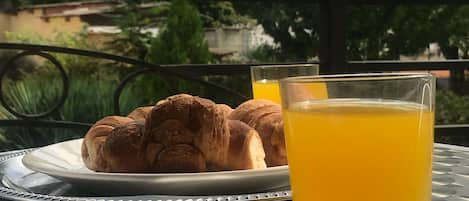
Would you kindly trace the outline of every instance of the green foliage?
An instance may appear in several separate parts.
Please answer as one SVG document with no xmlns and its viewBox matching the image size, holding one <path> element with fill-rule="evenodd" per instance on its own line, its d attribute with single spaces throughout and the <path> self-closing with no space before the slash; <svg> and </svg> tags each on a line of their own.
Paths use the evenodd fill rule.
<svg viewBox="0 0 469 201">
<path fill-rule="evenodd" d="M 256 48 L 249 51 L 245 54 L 245 57 L 251 62 L 255 62 L 253 63 L 260 62 L 277 62 L 280 54 L 277 48 L 269 45 L 263 44 Z"/>
<path fill-rule="evenodd" d="M 37 44 L 50 45 L 62 47 L 70 47 L 79 49 L 100 50 L 93 44 L 91 44 L 88 42 L 86 34 L 84 32 L 78 33 L 73 33 L 59 32 L 55 33 L 53 37 L 47 38 L 43 37 L 37 33 L 29 32 L 6 32 L 5 34 L 7 42 L 12 42 L 28 44 Z M 53 55 L 60 63 L 66 70 L 70 75 L 85 74 L 88 76 L 99 76 L 100 73 L 103 74 L 103 71 L 109 70 L 109 68 L 97 68 L 100 64 L 98 60 L 94 59 L 84 59 L 78 56 L 70 54 L 62 54 L 58 53 Z M 50 65 L 45 68 L 52 68 L 51 64 Z"/>
<path fill-rule="evenodd" d="M 439 90 L 436 96 L 436 113 L 435 118 L 436 124 L 469 124 L 469 96 L 460 96 L 450 91 L 444 90 Z"/>
<path fill-rule="evenodd" d="M 112 96 L 119 80 L 120 66 L 97 59 L 67 54 L 58 54 L 52 54 L 64 67 L 70 79 L 70 87 L 66 101 L 60 110 L 46 119 L 93 123 L 102 117 L 113 113 Z M 8 73 L 7 78 L 3 82 L 3 90 L 7 103 L 17 111 L 29 114 L 43 112 L 57 102 L 63 90 L 62 81 L 52 63 L 26 57 L 27 62 L 22 61 L 21 64 L 17 64 L 17 70 Z M 78 130 L 10 127 L 0 129 L 0 146 L 2 150 L 14 149 L 39 146 L 72 138 L 81 137 L 86 131 Z M 44 38 L 34 33 L 20 32 L 18 33 L 7 33 L 7 39 L 11 42 L 52 45 L 85 49 L 97 49 L 88 43 L 85 36 L 81 34 L 58 33 L 51 39 Z M 14 115 L 7 112 L 4 108 L 0 108 L 0 119 L 14 119 Z M 3 56 L 5 60 L 12 56 L 14 52 L 9 52 Z M 134 104 L 130 101 L 123 101 L 129 104 Z"/>
<path fill-rule="evenodd" d="M 232 2 L 228 1 L 220 1 L 208 2 L 204 0 L 191 0 L 198 8 L 201 15 L 203 21 L 204 27 L 223 27 L 240 26 L 244 26 L 248 27 L 256 23 L 254 19 L 249 17 L 245 15 L 240 15 L 235 9 Z"/>
<path fill-rule="evenodd" d="M 435 122 L 440 125 L 445 124 L 469 124 L 469 96 L 462 96 L 458 95 L 453 92 L 445 90 L 437 90 L 436 99 L 436 103 Z M 435 136 L 435 141 L 441 143 L 454 144 L 458 145 L 469 146 L 469 137 L 466 135 L 459 135 L 457 136 Z"/>
<path fill-rule="evenodd" d="M 121 31 L 116 38 L 111 41 L 108 45 L 108 49 L 112 51 L 115 50 L 119 50 L 119 54 L 138 58 L 143 60 L 147 54 L 151 40 L 153 37 L 152 29 L 161 26 L 166 18 L 169 8 L 169 3 L 165 2 L 159 2 L 142 0 L 125 0 L 125 6 L 117 7 L 113 13 L 113 21 Z M 154 3 L 157 5 L 147 8 L 140 6 L 144 3 Z"/>
<path fill-rule="evenodd" d="M 108 115 L 114 114 L 113 101 L 113 92 L 117 86 L 117 82 L 108 80 L 97 80 L 91 77 L 80 76 L 80 79 L 75 79 L 71 82 L 69 94 L 64 104 L 58 112 L 47 118 L 49 120 L 62 120 L 78 122 L 92 123 L 101 118 Z M 43 112 L 59 99 L 56 97 L 61 93 L 63 88 L 60 80 L 56 79 L 44 79 L 43 77 L 33 76 L 25 80 L 17 81 L 13 83 L 7 83 L 4 89 L 7 100 L 16 110 L 26 113 L 34 113 Z M 30 128 L 25 127 L 21 128 L 12 127 L 0 129 L 0 150 L 8 150 L 39 146 L 62 141 L 69 139 L 82 137 L 86 132 L 86 130 Z M 138 100 L 133 98 L 135 94 L 128 90 L 125 95 L 121 97 L 121 101 L 131 106 L 121 106 L 126 108 L 139 106 Z M 5 119 L 14 119 L 15 117 L 3 108 L 0 108 L 0 118 Z M 41 86 L 47 86 L 46 88 Z"/>
<path fill-rule="evenodd" d="M 468 58 L 469 44 L 467 37 L 469 30 L 469 5 L 388 5 L 369 5 L 349 6 L 346 19 L 347 29 L 347 36 L 346 45 L 348 58 L 352 60 L 381 59 L 398 59 L 400 55 L 417 55 L 426 49 L 429 43 L 436 42 L 440 45 L 445 56 L 452 58 L 451 48 L 456 47 L 461 49 L 464 54 L 459 57 Z M 319 5 L 308 2 L 272 2 L 268 4 L 261 2 L 252 2 L 234 1 L 235 8 L 242 14 L 246 14 L 256 19 L 264 28 L 267 34 L 271 35 L 280 46 L 280 50 L 284 56 L 283 60 L 305 60 L 318 55 L 319 29 Z"/>
<path fill-rule="evenodd" d="M 276 51 L 279 52 L 278 57 L 278 61 L 305 61 L 317 56 L 319 47 L 319 6 L 312 3 L 299 2 L 277 1 L 268 3 L 262 2 L 255 2 L 233 1 L 234 4 L 237 11 L 244 15 L 249 15 L 258 21 L 263 27 L 266 33 L 273 37 L 275 43 L 280 45 Z"/>
<path fill-rule="evenodd" d="M 67 71 L 70 78 L 70 84 L 69 93 L 66 101 L 59 111 L 46 119 L 53 120 L 61 120 L 92 123 L 104 116 L 114 114 L 113 94 L 122 76 L 133 70 L 129 68 L 122 68 L 122 65 L 111 63 L 88 57 L 77 56 L 66 54 L 53 54 Z M 36 113 L 44 111 L 57 101 L 63 89 L 62 83 L 56 69 L 48 62 L 39 62 L 32 60 L 30 64 L 35 68 L 31 69 L 20 70 L 20 76 L 7 75 L 9 79 L 4 81 L 3 90 L 8 103 L 17 111 L 28 113 Z M 121 113 L 126 114 L 138 106 L 154 104 L 158 100 L 177 93 L 187 93 L 211 98 L 217 102 L 229 104 L 235 106 L 240 103 L 239 99 L 197 83 L 181 79 L 175 76 L 171 76 L 149 73 L 138 77 L 125 88 L 120 98 Z M 0 128 L 0 151 L 40 146 L 69 139 L 82 137 L 86 131 L 65 129 L 14 127 L 10 128 Z M 8 33 L 9 41 L 38 44 L 48 44 L 86 49 L 92 49 L 80 35 L 69 35 L 65 34 L 59 35 L 53 40 L 45 39 L 34 34 L 26 33 Z M 0 119 L 14 119 L 15 117 L 0 106 Z M 242 86 L 230 81 L 229 86 Z"/>
<path fill-rule="evenodd" d="M 151 48 L 147 60 L 153 63 L 160 64 L 177 64 L 200 63 L 207 63 L 212 59 L 208 49 L 208 45 L 205 39 L 204 31 L 202 27 L 202 22 L 200 19 L 197 9 L 185 0 L 174 0 L 171 5 L 166 27 L 164 29 L 157 38 L 152 41 Z"/>
<path fill-rule="evenodd" d="M 397 6 L 358 6 L 352 7 L 351 16 L 349 19 L 350 25 L 348 44 L 349 57 L 352 59 L 398 59 L 400 55 L 414 55 L 422 52 L 427 48 L 429 43 L 436 42 L 440 45 L 445 56 L 452 58 L 453 56 L 449 50 L 452 47 L 462 48 L 464 57 L 467 53 L 468 42 L 466 37 L 469 32 L 469 21 L 466 20 L 469 14 L 468 5 L 414 5 L 408 6 L 401 5 Z M 454 56 L 458 58 L 457 54 Z"/>
</svg>

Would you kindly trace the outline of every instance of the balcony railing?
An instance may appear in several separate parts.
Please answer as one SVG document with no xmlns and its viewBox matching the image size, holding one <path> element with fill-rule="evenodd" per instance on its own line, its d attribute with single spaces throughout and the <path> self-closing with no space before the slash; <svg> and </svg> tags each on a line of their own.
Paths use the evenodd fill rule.
<svg viewBox="0 0 469 201">
<path fill-rule="evenodd" d="M 0 43 L 0 49 L 19 50 L 24 51 L 19 54 L 27 53 L 27 55 L 55 53 L 60 53 L 77 55 L 117 61 L 142 67 L 125 77 L 116 89 L 114 96 L 114 101 L 115 113 L 119 115 L 119 97 L 122 90 L 130 77 L 150 71 L 157 71 L 163 73 L 175 75 L 185 79 L 191 80 L 205 84 L 230 93 L 243 99 L 248 99 L 247 95 L 232 90 L 203 80 L 198 77 L 205 75 L 223 75 L 227 76 L 238 75 L 249 75 L 251 66 L 265 64 L 218 64 L 210 65 L 206 64 L 202 65 L 198 64 L 174 65 L 156 65 L 130 58 L 99 52 L 69 48 L 39 45 L 16 44 L 10 43 Z M 346 64 L 350 67 L 347 72 L 353 73 L 360 72 L 373 72 L 394 71 L 417 70 L 449 70 L 454 68 L 461 69 L 469 69 L 469 60 L 449 60 L 447 61 L 380 61 L 351 61 Z M 0 127 L 19 126 L 46 127 L 73 128 L 86 128 L 91 125 L 87 123 L 62 121 L 52 121 L 40 120 L 40 117 L 45 117 L 51 113 L 46 113 L 32 116 L 13 112 L 19 119 L 15 120 L 0 119 Z M 436 135 L 441 136 L 462 136 L 469 132 L 469 125 L 436 125 L 435 130 Z M 0 80 L 7 69 L 3 65 L 0 72 Z M 3 107 L 6 107 L 10 111 L 14 111 L 1 98 Z M 4 97 L 1 92 L 0 97 Z"/>
</svg>

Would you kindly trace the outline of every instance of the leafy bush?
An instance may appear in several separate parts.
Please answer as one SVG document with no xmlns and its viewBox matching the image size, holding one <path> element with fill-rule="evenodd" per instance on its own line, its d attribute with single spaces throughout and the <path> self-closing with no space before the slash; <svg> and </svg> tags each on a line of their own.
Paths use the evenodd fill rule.
<svg viewBox="0 0 469 201">
<path fill-rule="evenodd" d="M 92 78 L 82 78 L 71 81 L 69 94 L 63 106 L 55 113 L 44 120 L 60 120 L 89 123 L 93 123 L 102 117 L 114 113 L 113 102 L 113 93 L 118 83 L 111 81 L 98 81 Z M 55 79 L 46 80 L 42 78 L 37 77 L 4 84 L 4 95 L 11 106 L 17 111 L 30 114 L 42 112 L 48 109 L 54 103 L 58 100 L 58 95 L 62 93 L 63 88 L 61 80 Z M 30 128 L 28 127 L 18 128 L 13 127 L 0 130 L 0 150 L 7 150 L 39 146 L 62 141 L 68 139 L 82 137 L 86 131 L 80 130 L 46 128 Z M 0 108 L 0 118 L 5 119 L 15 119 L 16 117 L 8 112 L 4 108 Z M 131 100 L 123 100 L 126 104 L 137 105 Z M 135 96 L 131 94 L 128 94 L 121 99 Z"/>
<path fill-rule="evenodd" d="M 122 66 L 97 59 L 69 54 L 51 53 L 59 61 L 67 72 L 70 82 L 68 97 L 59 111 L 44 120 L 61 120 L 91 123 L 102 117 L 113 113 L 112 94 L 118 83 Z M 7 102 L 16 111 L 28 114 L 40 113 L 45 111 L 58 101 L 63 89 L 62 81 L 53 63 L 29 56 L 17 61 L 13 70 L 7 73 L 7 77 L 3 81 L 3 92 Z M 86 131 L 66 129 L 27 127 L 2 127 L 0 131 L 0 150 L 6 150 L 38 146 L 83 136 Z M 57 33 L 52 39 L 42 37 L 36 33 L 26 32 L 10 32 L 6 34 L 8 42 L 14 42 L 32 44 L 54 45 L 64 47 L 98 50 L 86 41 L 85 34 Z M 0 108 L 0 119 L 13 119 L 18 118 L 8 112 L 4 108 Z M 11 51 L 4 54 L 2 60 L 7 60 L 16 54 Z"/>
<path fill-rule="evenodd" d="M 436 111 L 435 118 L 436 124 L 465 124 L 469 123 L 469 96 L 460 96 L 450 91 L 446 90 L 438 90 L 436 96 Z"/>
<path fill-rule="evenodd" d="M 251 62 L 277 62 L 280 60 L 279 57 L 279 53 L 278 48 L 265 44 L 263 44 L 247 52 L 244 56 Z"/>
<path fill-rule="evenodd" d="M 147 59 L 152 63 L 161 64 L 176 64 L 199 63 L 208 63 L 211 59 L 211 55 L 209 51 L 207 42 L 205 38 L 202 22 L 199 16 L 198 10 L 187 1 L 185 0 L 173 0 L 169 12 L 167 24 L 159 36 L 152 41 L 150 51 Z"/>
<path fill-rule="evenodd" d="M 460 96 L 451 91 L 445 90 L 438 90 L 436 96 L 436 107 L 435 120 L 436 124 L 465 124 L 469 123 L 469 96 Z M 469 146 L 469 136 L 464 135 L 454 136 L 438 136 L 438 135 L 434 137 L 436 142 L 461 145 L 465 146 Z"/>
</svg>

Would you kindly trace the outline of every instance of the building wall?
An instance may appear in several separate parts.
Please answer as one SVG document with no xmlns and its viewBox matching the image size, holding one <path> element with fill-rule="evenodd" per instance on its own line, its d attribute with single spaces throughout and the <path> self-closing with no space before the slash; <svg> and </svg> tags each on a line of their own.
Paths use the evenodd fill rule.
<svg viewBox="0 0 469 201">
<path fill-rule="evenodd" d="M 4 13 L 0 13 L 0 41 L 6 41 L 4 31 L 16 33 L 36 33 L 45 38 L 51 39 L 58 33 L 77 33 L 84 30 L 87 20 L 95 20 L 89 16 L 66 16 L 44 17 L 47 14 L 62 12 L 69 7 L 51 8 L 39 7 L 37 8 L 26 8 L 19 11 L 15 14 Z M 209 47 L 214 48 L 228 52 L 234 52 L 240 54 L 246 52 L 264 42 L 263 37 L 263 30 L 253 29 L 227 28 L 219 28 L 215 29 L 208 29 L 205 34 Z M 100 46 L 109 41 L 114 37 L 116 33 L 90 33 L 88 38 L 91 43 Z M 98 7 L 104 5 L 88 5 L 88 7 Z M 89 26 L 97 26 L 92 24 Z"/>
<path fill-rule="evenodd" d="M 271 36 L 267 35 L 261 25 L 251 28 L 244 28 L 240 29 L 236 28 L 225 28 L 207 29 L 205 34 L 208 44 L 210 48 L 215 48 L 236 52 L 239 54 L 245 53 L 263 44 L 266 44 L 272 46 L 276 46 L 275 42 Z"/>
<path fill-rule="evenodd" d="M 251 42 L 251 34 L 249 30 L 245 29 L 234 29 L 227 28 L 223 29 L 208 29 L 205 34 L 209 47 L 214 48 L 218 48 L 223 49 L 227 51 L 232 51 L 240 53 L 246 51 L 250 48 L 249 45 Z"/>
<path fill-rule="evenodd" d="M 104 48 L 106 44 L 107 44 L 113 40 L 115 38 L 116 34 L 110 33 L 88 33 L 87 36 L 87 40 L 89 43 L 90 44 L 94 45 L 94 47 L 99 48 Z"/>
<path fill-rule="evenodd" d="M 77 32 L 81 31 L 84 25 L 81 21 L 79 16 L 57 17 L 43 18 L 43 9 L 39 8 L 35 9 L 28 9 L 20 11 L 15 15 L 10 15 L 10 24 L 8 28 L 2 30 L 13 32 L 28 32 L 37 33 L 43 37 L 48 38 L 54 37 L 55 33 L 60 32 Z"/>
<path fill-rule="evenodd" d="M 8 30 L 11 25 L 10 24 L 10 16 L 9 14 L 1 13 L 0 14 L 0 30 Z M 5 40 L 5 36 L 4 34 L 0 34 L 0 41 L 4 41 Z"/>
</svg>

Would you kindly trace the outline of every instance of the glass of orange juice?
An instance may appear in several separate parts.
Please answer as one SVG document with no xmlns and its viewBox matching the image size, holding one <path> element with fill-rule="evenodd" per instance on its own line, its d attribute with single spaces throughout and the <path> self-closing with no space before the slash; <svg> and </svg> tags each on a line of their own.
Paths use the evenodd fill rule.
<svg viewBox="0 0 469 201">
<path fill-rule="evenodd" d="M 301 76 L 318 75 L 319 69 L 319 64 L 289 64 L 287 65 L 263 65 L 255 66 L 251 67 L 251 72 L 252 86 L 254 99 L 268 99 L 278 103 L 281 101 L 279 89 L 278 80 L 283 78 L 297 76 Z M 316 95 L 320 95 L 321 97 L 326 96 L 324 86 L 317 86 Z"/>
<path fill-rule="evenodd" d="M 282 99 L 282 107 L 293 200 L 298 201 L 425 201 L 431 201 L 432 150 L 433 146 L 435 78 L 430 74 L 406 73 L 380 73 L 372 74 L 313 76 L 287 78 L 280 81 L 280 88 Z M 328 97 L 324 99 L 317 99 L 307 94 L 315 92 L 308 89 L 309 85 L 320 83 L 326 85 Z"/>
</svg>

